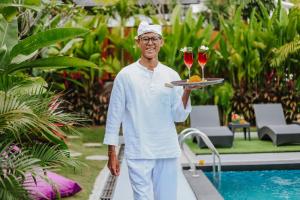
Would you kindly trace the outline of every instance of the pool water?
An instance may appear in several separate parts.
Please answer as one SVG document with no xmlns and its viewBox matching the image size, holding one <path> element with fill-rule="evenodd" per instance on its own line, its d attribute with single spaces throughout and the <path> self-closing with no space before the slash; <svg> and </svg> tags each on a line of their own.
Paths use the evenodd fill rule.
<svg viewBox="0 0 300 200">
<path fill-rule="evenodd" d="M 220 183 L 214 183 L 211 171 L 206 173 L 207 176 L 216 187 L 221 194 L 225 200 L 300 200 L 300 170 L 266 170 L 264 171 L 228 171 L 222 172 L 221 179 Z"/>
</svg>

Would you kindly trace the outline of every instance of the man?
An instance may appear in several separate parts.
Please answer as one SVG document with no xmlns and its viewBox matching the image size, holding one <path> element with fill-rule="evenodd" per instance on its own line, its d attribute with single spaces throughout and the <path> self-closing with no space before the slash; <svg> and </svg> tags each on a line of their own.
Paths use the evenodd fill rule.
<svg viewBox="0 0 300 200">
<path fill-rule="evenodd" d="M 178 73 L 158 61 L 158 54 L 163 43 L 161 25 L 150 25 L 143 21 L 138 28 L 138 34 L 136 38 L 136 44 L 141 50 L 141 58 L 136 62 L 127 66 L 120 71 L 115 79 L 109 105 L 104 143 L 108 145 L 108 157 L 109 155 L 108 167 L 112 175 L 118 176 L 120 172 L 119 162 L 116 155 L 115 148 L 118 144 L 120 125 L 122 122 L 123 133 L 125 141 L 125 156 L 128 167 L 129 176 L 134 194 L 134 200 L 149 200 L 153 190 L 154 200 L 176 200 L 177 188 L 177 159 L 180 155 L 180 150 L 177 138 L 176 128 L 174 122 L 180 122 L 186 119 L 191 110 L 189 97 L 190 89 L 183 90 L 182 87 L 168 87 L 164 84 L 176 80 L 180 80 Z"/>
</svg>

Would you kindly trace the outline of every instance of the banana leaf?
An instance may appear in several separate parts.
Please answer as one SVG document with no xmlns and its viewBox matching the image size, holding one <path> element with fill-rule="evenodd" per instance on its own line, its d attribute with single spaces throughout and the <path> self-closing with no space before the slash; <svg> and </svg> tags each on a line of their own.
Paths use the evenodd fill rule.
<svg viewBox="0 0 300 200">
<path fill-rule="evenodd" d="M 11 52 L 11 58 L 13 58 L 18 55 L 20 54 L 27 55 L 39 49 L 47 46 L 54 43 L 80 36 L 84 35 L 89 32 L 88 30 L 79 28 L 55 28 L 57 29 L 53 29 L 38 33 L 28 37 L 26 39 L 22 40 L 15 46 L 13 48 Z"/>
<path fill-rule="evenodd" d="M 0 12 L 8 22 L 9 22 L 13 21 L 16 17 L 18 13 L 18 11 L 16 7 L 3 7 L 5 8 L 0 8 Z"/>
<path fill-rule="evenodd" d="M 24 80 L 19 82 L 19 84 L 9 89 L 9 93 L 15 95 L 33 95 L 37 93 L 44 93 L 47 91 L 46 88 L 48 85 L 46 81 L 43 78 L 39 77 L 29 77 Z"/>
<path fill-rule="evenodd" d="M 2 15 L 0 13 L 0 36 L 1 34 L 0 41 L 0 47 L 6 45 L 6 46 L 9 52 L 17 43 L 18 39 L 18 27 L 17 20 L 14 20 L 11 22 L 10 23 L 6 21 Z"/>
<path fill-rule="evenodd" d="M 38 6 L 34 6 L 21 4 L 11 3 L 4 3 L 0 2 L 0 8 L 3 7 L 14 7 L 18 8 L 21 7 L 37 11 L 37 12 L 40 11 L 40 7 Z"/>
<path fill-rule="evenodd" d="M 8 52 L 7 48 L 5 44 L 4 46 L 0 47 L 0 72 L 3 71 L 4 66 L 6 66 L 9 62 L 9 50 Z"/>
<path fill-rule="evenodd" d="M 0 4 L 0 8 L 3 7 L 18 7 L 16 8 L 21 7 L 31 9 L 36 11 L 40 11 L 40 8 L 41 0 L 30 0 L 18 1 L 18 3 L 14 3 L 17 1 L 9 0 L 1 0 Z"/>
<path fill-rule="evenodd" d="M 97 65 L 89 61 L 77 58 L 61 56 L 62 57 L 54 57 L 38 59 L 33 61 L 26 61 L 19 64 L 13 64 L 9 65 L 5 71 L 5 73 L 9 74 L 19 70 L 22 70 L 34 68 L 45 68 L 52 67 L 54 68 L 66 66 L 73 67 L 88 67 L 92 68 L 99 69 Z"/>
</svg>

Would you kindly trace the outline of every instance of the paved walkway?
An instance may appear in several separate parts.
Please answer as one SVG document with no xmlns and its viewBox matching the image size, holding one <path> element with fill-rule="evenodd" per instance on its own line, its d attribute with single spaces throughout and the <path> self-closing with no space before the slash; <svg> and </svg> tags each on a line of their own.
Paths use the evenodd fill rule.
<svg viewBox="0 0 300 200">
<path fill-rule="evenodd" d="M 265 163 L 263 164 L 290 163 L 300 163 L 300 152 L 290 152 L 286 153 L 269 153 L 249 154 L 228 154 L 220 155 L 221 159 L 222 165 L 233 165 L 260 164 Z M 199 155 L 194 157 L 194 161 L 196 164 L 200 160 L 205 160 L 206 165 L 207 164 L 212 164 L 212 156 L 210 155 Z"/>
<path fill-rule="evenodd" d="M 121 174 L 118 178 L 114 194 L 114 196 L 113 200 L 133 200 L 132 188 L 131 187 L 129 179 L 128 170 L 126 162 L 122 162 L 121 170 Z M 178 188 L 180 188 L 177 193 L 178 199 L 179 200 L 196 200 L 196 198 L 193 192 L 184 176 L 182 172 L 182 170 L 178 170 Z"/>
<path fill-rule="evenodd" d="M 127 162 L 122 162 L 121 169 L 121 173 L 119 177 L 118 178 L 114 194 L 115 194 L 113 200 L 133 200 L 133 198 L 132 189 L 129 181 L 128 170 L 126 163 Z M 196 198 L 193 192 L 184 176 L 182 172 L 182 170 L 178 170 L 178 175 L 179 179 L 178 184 L 178 188 L 180 188 L 180 191 L 178 191 L 178 200 L 196 200 Z M 90 195 L 89 200 L 99 200 L 101 195 L 101 191 L 102 191 L 105 185 L 105 181 L 106 181 L 110 173 L 106 166 L 104 169 L 100 171 L 93 188 L 93 190 Z M 183 158 L 179 160 L 184 160 L 184 158 Z"/>
</svg>

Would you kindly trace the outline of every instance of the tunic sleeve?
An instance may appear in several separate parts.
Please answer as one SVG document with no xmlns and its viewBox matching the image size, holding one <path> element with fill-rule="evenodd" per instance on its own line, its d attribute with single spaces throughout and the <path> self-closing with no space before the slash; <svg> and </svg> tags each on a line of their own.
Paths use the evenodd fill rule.
<svg viewBox="0 0 300 200">
<path fill-rule="evenodd" d="M 186 120 L 188 116 L 192 109 L 191 104 L 190 98 L 189 98 L 185 109 L 182 100 L 182 96 L 184 91 L 182 87 L 174 87 L 173 90 L 172 106 L 172 110 L 173 120 L 176 122 L 182 122 Z M 180 78 L 178 74 L 177 73 L 176 80 L 180 80 Z"/>
<path fill-rule="evenodd" d="M 125 92 L 121 74 L 118 74 L 114 81 L 113 87 L 110 99 L 107 116 L 106 126 L 105 131 L 105 135 L 103 143 L 109 145 L 118 145 L 119 143 L 119 136 L 120 126 L 122 122 L 125 110 Z"/>
</svg>

